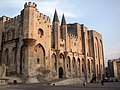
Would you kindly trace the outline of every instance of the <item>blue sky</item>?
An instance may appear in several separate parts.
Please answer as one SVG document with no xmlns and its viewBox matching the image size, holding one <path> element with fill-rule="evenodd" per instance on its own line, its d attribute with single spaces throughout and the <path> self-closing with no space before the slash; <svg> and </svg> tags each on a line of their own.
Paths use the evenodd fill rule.
<svg viewBox="0 0 120 90">
<path fill-rule="evenodd" d="M 85 24 L 90 30 L 92 29 L 102 34 L 103 38 L 104 50 L 105 61 L 105 65 L 107 65 L 107 63 L 106 63 L 108 59 L 120 58 L 120 20 L 120 0 L 6 0 L 0 0 L 0 16 L 5 15 L 11 17 L 13 17 L 20 14 L 20 12 L 23 8 L 24 7 L 24 3 L 27 2 L 32 1 L 30 2 L 35 2 L 37 5 L 38 10 L 44 14 L 48 15 L 51 19 L 52 22 L 54 12 L 56 8 L 59 18 L 60 22 L 61 20 L 62 14 L 64 13 L 67 23 L 73 23 L 77 22 L 81 24 Z"/>
</svg>

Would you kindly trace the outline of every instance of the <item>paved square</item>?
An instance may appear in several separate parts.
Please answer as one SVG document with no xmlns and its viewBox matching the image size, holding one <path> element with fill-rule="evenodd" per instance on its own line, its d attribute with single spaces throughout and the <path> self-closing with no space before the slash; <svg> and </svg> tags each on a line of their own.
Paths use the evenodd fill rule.
<svg viewBox="0 0 120 90">
<path fill-rule="evenodd" d="M 43 85 L 41 84 L 24 84 L 10 85 L 0 87 L 0 90 L 120 90 L 120 82 L 111 82 L 107 83 L 104 83 L 104 85 L 101 85 L 101 83 L 96 83 L 88 84 L 85 86 L 84 86 L 81 84 L 70 85 L 58 86 Z"/>
</svg>

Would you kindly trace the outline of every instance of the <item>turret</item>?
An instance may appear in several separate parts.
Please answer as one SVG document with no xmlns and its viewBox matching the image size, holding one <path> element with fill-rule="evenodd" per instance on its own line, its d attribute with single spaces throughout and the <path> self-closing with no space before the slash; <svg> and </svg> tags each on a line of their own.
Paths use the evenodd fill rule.
<svg viewBox="0 0 120 90">
<path fill-rule="evenodd" d="M 58 15 L 57 16 L 57 11 L 55 10 L 53 21 L 54 22 L 59 22 Z"/>
<path fill-rule="evenodd" d="M 33 37 L 35 34 L 34 30 L 35 32 L 36 29 L 36 24 L 35 24 L 37 17 L 37 12 L 38 14 L 37 9 L 36 7 L 38 6 L 34 3 L 28 2 L 29 3 L 25 3 L 24 8 L 23 12 L 22 10 L 23 20 L 23 30 L 24 34 L 23 32 L 24 36 L 23 38 L 26 39 L 35 39 L 35 37 Z"/>
<path fill-rule="evenodd" d="M 64 14 L 63 14 L 62 18 L 61 27 L 61 37 L 64 41 L 65 40 L 65 51 L 67 48 L 66 47 L 68 47 L 67 43 L 68 44 L 67 40 L 68 42 L 67 37 L 67 26 Z"/>
<path fill-rule="evenodd" d="M 66 21 L 63 13 L 62 19 L 61 26 L 64 25 L 66 25 Z"/>
<path fill-rule="evenodd" d="M 53 21 L 53 31 L 52 29 L 53 33 L 53 46 L 52 44 L 53 48 L 58 49 L 59 49 L 60 45 L 60 25 L 57 13 L 56 9 L 55 11 Z"/>
<path fill-rule="evenodd" d="M 35 7 L 37 7 L 37 3 L 36 5 L 33 1 L 33 3 L 29 2 L 24 4 L 24 8 L 29 7 L 37 8 Z"/>
<path fill-rule="evenodd" d="M 27 56 L 28 57 L 23 60 L 27 61 L 23 64 L 25 64 L 25 66 L 23 70 L 25 71 L 20 70 L 23 74 L 23 75 L 27 76 L 28 74 L 30 77 L 31 73 L 30 69 L 27 68 L 31 66 L 30 62 L 31 64 L 31 60 L 32 52 L 31 54 L 32 51 L 31 46 L 35 44 L 36 40 L 36 36 L 35 38 L 36 34 L 36 32 L 34 32 L 38 29 L 36 23 L 38 13 L 36 7 L 37 5 L 34 3 L 29 2 L 25 4 L 24 7 L 23 12 L 22 10 L 21 14 L 23 18 L 22 17 L 23 21 L 23 37 L 20 38 L 23 39 L 23 45 L 28 48 L 25 49 L 25 51 Z"/>
</svg>

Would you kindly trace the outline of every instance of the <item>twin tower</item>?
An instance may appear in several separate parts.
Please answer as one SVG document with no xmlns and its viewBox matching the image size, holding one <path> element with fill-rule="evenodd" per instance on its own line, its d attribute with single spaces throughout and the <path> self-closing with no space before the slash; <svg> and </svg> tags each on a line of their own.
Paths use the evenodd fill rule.
<svg viewBox="0 0 120 90">
<path fill-rule="evenodd" d="M 104 57 L 103 48 L 102 35 L 94 30 L 88 30 L 88 28 L 83 24 L 75 23 L 71 24 L 67 24 L 63 13 L 61 24 L 60 24 L 56 10 L 55 11 L 53 19 L 52 26 L 51 23 L 50 19 L 48 16 L 44 15 L 37 10 L 37 5 L 34 3 L 29 2 L 24 5 L 24 8 L 19 15 L 13 18 L 9 18 L 5 16 L 1 17 L 0 20 L 0 52 L 1 56 L 0 63 L 4 63 L 5 64 L 7 68 L 6 73 L 7 76 L 24 76 L 27 78 L 31 77 L 36 76 L 42 75 L 45 77 L 37 80 L 45 79 L 50 80 L 61 78 L 71 78 L 78 77 L 89 82 L 95 78 L 96 76 L 98 80 L 101 80 L 104 75 Z M 49 71 L 51 72 L 46 72 Z M 48 75 L 43 75 L 46 74 Z"/>
</svg>

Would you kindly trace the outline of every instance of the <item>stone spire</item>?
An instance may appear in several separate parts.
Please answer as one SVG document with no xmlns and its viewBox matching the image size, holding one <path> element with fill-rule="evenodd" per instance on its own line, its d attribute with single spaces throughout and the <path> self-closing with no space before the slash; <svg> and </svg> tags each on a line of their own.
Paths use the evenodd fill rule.
<svg viewBox="0 0 120 90">
<path fill-rule="evenodd" d="M 55 10 L 53 21 L 54 23 L 55 21 L 59 22 L 59 21 L 56 9 Z"/>
<path fill-rule="evenodd" d="M 66 21 L 64 15 L 63 13 L 61 25 L 66 25 Z"/>
</svg>

